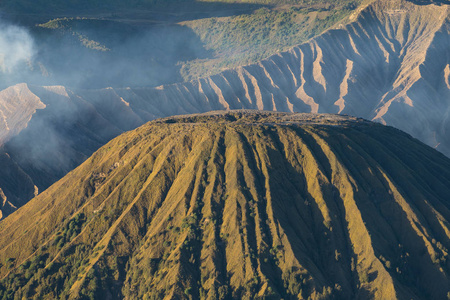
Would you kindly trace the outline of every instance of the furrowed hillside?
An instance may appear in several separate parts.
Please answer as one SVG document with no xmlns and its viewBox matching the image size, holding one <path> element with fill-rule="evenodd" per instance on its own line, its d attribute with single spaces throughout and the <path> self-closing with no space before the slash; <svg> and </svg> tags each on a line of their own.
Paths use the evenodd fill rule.
<svg viewBox="0 0 450 300">
<path fill-rule="evenodd" d="M 105 145 L 83 164 L 0 223 L 0 295 L 5 299 L 20 298 L 59 299 L 213 299 L 267 297 L 273 299 L 330 299 L 444 299 L 449 291 L 450 203 L 450 159 L 397 129 L 351 117 L 317 114 L 293 114 L 266 112 L 233 111 L 176 117 L 157 120 L 122 135 Z"/>
</svg>

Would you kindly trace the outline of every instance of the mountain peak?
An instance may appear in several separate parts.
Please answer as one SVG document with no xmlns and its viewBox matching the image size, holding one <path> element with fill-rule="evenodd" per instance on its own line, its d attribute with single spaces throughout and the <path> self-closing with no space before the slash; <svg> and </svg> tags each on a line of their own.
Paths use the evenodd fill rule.
<svg viewBox="0 0 450 300">
<path fill-rule="evenodd" d="M 303 125 L 312 124 L 342 125 L 351 122 L 369 122 L 359 118 L 350 116 L 334 114 L 302 113 L 296 113 L 274 112 L 245 109 L 239 109 L 241 110 L 219 111 L 213 111 L 205 113 L 173 116 L 156 120 L 154 123 L 186 123 L 197 124 L 221 122 L 221 123 L 240 124 L 274 125 L 291 124 Z"/>
<path fill-rule="evenodd" d="M 0 268 L 0 290 L 2 294 L 44 298 L 67 298 L 92 297 L 96 299 L 149 298 L 241 298 L 253 296 L 284 298 L 328 297 L 390 299 L 442 298 L 446 296 L 450 268 L 447 258 L 450 241 L 449 229 L 444 220 L 450 219 L 450 159 L 394 128 L 350 117 L 332 115 L 242 111 L 230 111 L 174 117 L 152 121 L 109 142 L 83 164 L 0 223 L 0 260 L 5 262 Z"/>
</svg>

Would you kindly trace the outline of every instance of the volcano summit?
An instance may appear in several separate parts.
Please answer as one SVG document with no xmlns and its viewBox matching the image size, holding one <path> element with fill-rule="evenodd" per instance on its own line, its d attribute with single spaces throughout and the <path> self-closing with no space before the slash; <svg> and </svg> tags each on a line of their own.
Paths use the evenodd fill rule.
<svg viewBox="0 0 450 300">
<path fill-rule="evenodd" d="M 241 298 L 257 296 L 279 299 L 320 299 L 332 297 L 347 299 L 441 299 L 447 296 L 450 268 L 448 252 L 450 245 L 450 159 L 397 129 L 351 117 L 332 115 L 232 111 L 174 117 L 156 120 L 116 138 L 97 151 L 91 158 L 0 223 L 0 276 L 0 296 L 73 299 L 87 297 L 102 299 L 206 298 L 210 299 Z"/>
</svg>

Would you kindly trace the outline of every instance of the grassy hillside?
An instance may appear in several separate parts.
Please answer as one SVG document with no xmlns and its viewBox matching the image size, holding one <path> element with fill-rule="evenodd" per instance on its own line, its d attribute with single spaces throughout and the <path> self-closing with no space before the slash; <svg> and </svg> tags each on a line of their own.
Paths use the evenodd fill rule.
<svg viewBox="0 0 450 300">
<path fill-rule="evenodd" d="M 152 86 L 189 80 L 216 74 L 225 69 L 256 62 L 271 55 L 299 44 L 333 26 L 338 25 L 359 6 L 362 0 L 322 1 L 203 1 L 184 0 L 162 1 L 122 1 L 94 2 L 72 1 L 56 2 L 40 0 L 36 2 L 13 1 L 3 2 L 2 7 L 8 11 L 8 17 L 28 26 L 35 44 L 34 56 L 31 62 L 24 63 L 19 71 L 6 75 L 0 74 L 3 88 L 17 83 L 26 82 L 41 85 L 62 85 L 92 88 L 134 86 Z"/>
<path fill-rule="evenodd" d="M 228 298 L 315 299 L 341 298 L 346 299 L 442 299 L 447 296 L 450 265 L 448 254 L 450 239 L 448 221 L 450 217 L 450 160 L 398 130 L 353 118 L 326 115 L 233 112 L 187 116 L 153 121 L 110 142 L 83 164 L 36 198 L 0 223 L 1 296 L 5 299 L 25 298 L 60 299 L 224 299 Z"/>
<path fill-rule="evenodd" d="M 187 62 L 180 71 L 185 80 L 189 80 L 216 74 L 225 69 L 253 63 L 279 52 L 284 51 L 309 39 L 336 25 L 355 10 L 361 1 L 323 2 L 318 2 L 307 5 L 301 1 L 297 1 L 301 4 L 287 5 L 281 5 L 270 8 L 266 7 L 257 10 L 250 14 L 217 18 L 210 18 L 188 21 L 181 23 L 193 30 L 204 44 L 205 49 L 213 52 L 213 56 L 205 61 L 199 59 Z"/>
</svg>

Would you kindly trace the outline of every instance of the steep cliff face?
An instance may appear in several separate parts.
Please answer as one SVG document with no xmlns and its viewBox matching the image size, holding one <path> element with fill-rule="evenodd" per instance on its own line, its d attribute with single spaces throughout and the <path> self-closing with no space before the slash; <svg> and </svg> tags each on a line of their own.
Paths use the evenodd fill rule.
<svg viewBox="0 0 450 300">
<path fill-rule="evenodd" d="M 137 88 L 90 90 L 79 90 L 62 87 L 38 87 L 18 85 L 0 93 L 0 138 L 5 144 L 3 150 L 32 180 L 39 190 L 43 190 L 83 161 L 102 145 L 122 132 L 134 128 L 150 120 L 171 115 L 243 108 L 295 112 L 324 112 L 354 115 L 400 128 L 449 156 L 450 151 L 450 40 L 448 35 L 450 27 L 449 5 L 417 5 L 402 0 L 388 1 L 378 0 L 354 13 L 349 24 L 327 32 L 309 42 L 255 64 L 225 71 L 218 75 L 189 82 L 152 88 Z M 9 193 L 8 198 L 13 199 L 15 195 Z"/>
<path fill-rule="evenodd" d="M 397 129 L 349 117 L 322 115 L 244 112 L 224 112 L 157 120 L 122 135 L 108 143 L 83 164 L 0 223 L 0 276 L 0 294 L 7 299 L 14 297 L 60 299 L 91 297 L 98 299 L 209 299 L 244 298 L 254 296 L 290 299 L 321 299 L 332 298 L 355 299 L 444 299 L 449 291 L 450 203 L 450 159 Z"/>
<path fill-rule="evenodd" d="M 36 110 L 45 108 L 45 104 L 42 103 L 39 98 L 28 89 L 27 89 L 25 84 L 20 84 L 1 91 L 0 96 L 0 145 L 1 145 L 12 137 L 18 135 L 28 124 Z"/>
</svg>

